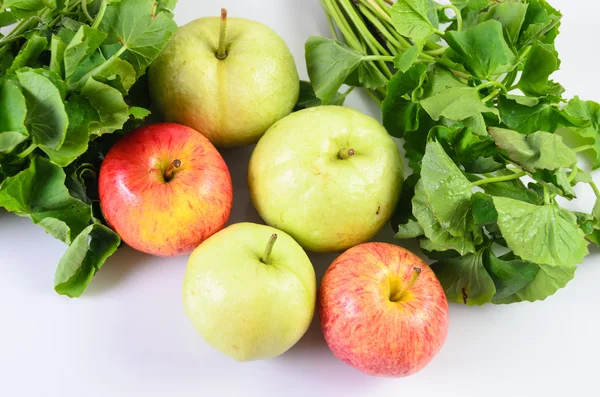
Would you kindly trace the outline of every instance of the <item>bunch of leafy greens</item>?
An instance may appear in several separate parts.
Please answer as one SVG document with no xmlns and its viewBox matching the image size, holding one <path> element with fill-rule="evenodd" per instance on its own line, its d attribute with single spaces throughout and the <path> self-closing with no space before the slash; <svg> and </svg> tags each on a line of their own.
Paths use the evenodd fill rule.
<svg viewBox="0 0 600 397">
<path fill-rule="evenodd" d="M 593 168 L 600 168 L 600 105 L 576 97 L 567 102 L 562 96 L 564 88 L 549 77 L 561 66 L 554 44 L 562 15 L 544 0 L 454 0 L 447 6 L 429 0 L 321 0 L 330 22 L 334 39 L 311 37 L 306 44 L 306 59 L 315 99 L 301 101 L 309 106 L 321 104 L 341 104 L 346 94 L 337 93 L 342 85 L 363 87 L 382 109 L 384 125 L 392 136 L 401 138 L 413 173 L 408 179 L 393 223 L 399 239 L 417 238 L 426 254 L 436 262 L 432 265 L 451 301 L 471 305 L 543 300 L 565 286 L 573 277 L 577 266 L 588 253 L 589 242 L 600 244 L 600 199 L 590 213 L 571 212 L 558 205 L 557 198 L 575 199 L 575 184 L 586 183 L 600 196 L 591 175 L 578 167 L 576 152 L 585 152 L 593 156 Z M 571 148 L 563 140 L 563 136 L 580 139 L 581 146 Z"/>
<path fill-rule="evenodd" d="M 177 1 L 127 0 L 0 0 L 0 26 L 5 27 L 15 24 L 6 36 L 0 36 L 0 206 L 18 215 L 28 217 L 47 232 L 70 246 L 59 263 L 55 278 L 55 291 L 74 298 L 80 296 L 108 257 L 116 251 L 120 243 L 120 237 L 104 223 L 97 205 L 97 172 L 104 155 L 117 138 L 138 124 L 149 115 L 145 71 L 166 44 L 176 29 L 171 10 Z"/>
</svg>

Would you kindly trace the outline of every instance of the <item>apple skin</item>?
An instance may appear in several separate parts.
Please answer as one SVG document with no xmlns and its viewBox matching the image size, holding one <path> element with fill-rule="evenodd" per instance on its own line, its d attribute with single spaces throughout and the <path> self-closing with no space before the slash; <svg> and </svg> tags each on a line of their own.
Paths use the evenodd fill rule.
<svg viewBox="0 0 600 397">
<path fill-rule="evenodd" d="M 181 124 L 162 123 L 140 128 L 125 136 L 113 146 L 102 163 L 99 178 L 99 192 L 102 211 L 108 223 L 121 237 L 125 243 L 137 250 L 157 256 L 176 256 L 188 254 L 207 238 L 225 226 L 231 211 L 233 199 L 232 181 L 226 164 L 216 148 L 200 133 Z M 181 164 L 170 181 L 165 181 L 164 173 L 175 160 L 180 160 Z"/>
<path fill-rule="evenodd" d="M 321 106 L 296 112 L 277 122 L 263 137 L 257 145 L 250 159 L 248 181 L 253 204 L 267 224 L 285 231 L 297 240 L 305 249 L 316 252 L 329 252 L 340 251 L 369 240 L 389 222 L 400 196 L 403 180 L 403 163 L 395 142 L 377 121 L 353 109 L 337 106 Z M 354 155 L 345 159 L 338 159 L 340 151 L 354 150 Z"/>
<path fill-rule="evenodd" d="M 297 101 L 299 93 L 299 77 L 293 57 L 284 40 L 268 27 L 258 22 L 239 18 L 228 18 L 227 23 L 227 56 L 223 61 L 216 58 L 220 28 L 220 17 L 207 17 L 195 20 L 179 28 L 166 47 L 150 67 L 149 82 L 152 101 L 167 120 L 182 123 L 200 131 L 217 147 L 236 147 L 255 143 L 273 123 L 291 112 Z"/>
<path fill-rule="evenodd" d="M 316 296 L 316 282 L 314 269 L 307 255 L 294 239 L 282 231 L 267 226 L 249 223 L 239 223 L 222 230 L 207 240 L 194 251 L 189 259 L 183 286 L 183 299 L 185 311 L 199 334 L 213 347 L 238 361 L 250 361 L 276 357 L 291 348 L 306 332 L 314 315 Z M 273 247 L 270 265 L 261 261 L 268 241 L 274 233 L 278 237 Z"/>
<path fill-rule="evenodd" d="M 447 300 L 442 287 L 430 267 L 413 253 L 395 245 L 380 243 L 366 243 L 348 250 L 334 261 L 327 271 L 322 281 L 319 293 L 319 311 L 323 332 L 327 343 L 334 354 L 343 361 L 361 371 L 371 375 L 386 377 L 401 377 L 413 374 L 425 367 L 441 349 L 447 334 L 449 318 Z M 415 274 L 415 267 L 422 271 L 412 286 L 393 301 L 390 297 L 409 286 L 411 279 Z"/>
</svg>

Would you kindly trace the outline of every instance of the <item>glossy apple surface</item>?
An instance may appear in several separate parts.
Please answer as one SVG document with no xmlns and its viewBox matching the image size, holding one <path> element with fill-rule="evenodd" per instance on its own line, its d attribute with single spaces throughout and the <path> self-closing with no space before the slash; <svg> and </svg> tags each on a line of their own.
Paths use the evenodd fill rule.
<svg viewBox="0 0 600 397">
<path fill-rule="evenodd" d="M 235 147 L 255 143 L 273 123 L 291 112 L 297 101 L 299 93 L 299 78 L 293 57 L 284 40 L 268 27 L 261 23 L 240 18 L 228 18 L 226 26 L 226 58 L 221 60 L 216 57 L 220 32 L 220 17 L 205 17 L 193 21 L 179 28 L 166 47 L 152 65 L 149 72 L 149 83 L 153 102 L 167 120 L 184 124 L 200 131 L 217 147 Z"/>
<path fill-rule="evenodd" d="M 414 254 L 398 246 L 381 243 L 366 243 L 348 250 L 334 261 L 323 278 L 319 293 L 319 311 L 324 335 L 327 343 L 334 354 L 348 364 L 370 375 L 390 377 L 400 377 L 413 374 L 426 366 L 440 350 L 446 338 L 448 327 L 448 303 L 442 287 L 430 267 Z"/>
<path fill-rule="evenodd" d="M 159 256 L 175 256 L 188 254 L 207 238 L 224 227 L 230 215 L 233 198 L 232 180 L 224 160 L 212 144 L 199 132 L 179 124 L 163 123 L 141 128 L 125 136 L 112 147 L 102 164 L 99 177 L 100 204 L 106 220 L 122 238 L 125 243 L 140 251 Z"/>
<path fill-rule="evenodd" d="M 339 251 L 370 240 L 389 221 L 398 201 L 403 181 L 403 162 L 394 141 L 377 121 L 353 109 L 336 106 L 322 106 L 296 112 L 277 122 L 264 136 L 257 145 L 252 155 L 249 167 L 249 184 L 252 201 L 261 216 L 269 225 L 286 231 L 306 249 L 317 252 Z"/>
<path fill-rule="evenodd" d="M 183 289 L 184 310 L 196 329 L 209 344 L 223 353 L 239 361 L 249 361 L 276 357 L 291 348 L 306 332 L 314 315 L 316 296 L 316 283 L 314 269 L 308 257 L 301 247 L 286 233 L 268 226 L 248 223 L 240 223 L 228 227 L 208 239 L 194 251 L 188 262 Z M 278 235 L 268 260 L 264 260 L 267 245 L 274 234 Z"/>
</svg>

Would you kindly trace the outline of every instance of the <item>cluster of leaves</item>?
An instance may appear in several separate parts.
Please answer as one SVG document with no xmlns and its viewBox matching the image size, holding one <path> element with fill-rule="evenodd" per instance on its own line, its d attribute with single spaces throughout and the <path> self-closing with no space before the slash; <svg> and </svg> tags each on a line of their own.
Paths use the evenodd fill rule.
<svg viewBox="0 0 600 397">
<path fill-rule="evenodd" d="M 576 98 L 565 101 L 563 87 L 549 78 L 561 65 L 554 45 L 562 15 L 544 0 L 452 0 L 452 4 L 443 6 L 431 0 L 397 0 L 391 7 L 384 1 L 321 0 L 331 23 L 335 39 L 312 37 L 306 42 L 306 58 L 314 94 L 324 104 L 333 103 L 342 84 L 364 87 L 382 108 L 384 125 L 392 136 L 403 138 L 406 155 L 413 173 L 407 180 L 393 224 L 399 239 L 417 238 L 426 254 L 437 262 L 432 265 L 451 301 L 472 305 L 543 300 L 565 286 L 573 277 L 577 266 L 588 253 L 589 242 L 600 244 L 600 199 L 589 214 L 569 211 L 558 205 L 557 198 L 574 199 L 576 195 L 573 187 L 579 183 L 588 183 L 599 198 L 600 194 L 590 174 L 579 168 L 576 153 L 585 152 L 593 155 L 593 168 L 600 167 L 600 104 Z M 563 136 L 580 139 L 581 146 L 572 149 L 563 140 Z"/>
<path fill-rule="evenodd" d="M 176 29 L 171 10 L 177 1 L 129 0 L 0 0 L 0 26 L 16 25 L 0 39 L 0 206 L 18 215 L 27 217 L 69 246 L 59 263 L 55 278 L 55 291 L 74 298 L 80 296 L 108 257 L 116 251 L 120 243 L 120 237 L 105 224 L 97 207 L 97 172 L 104 155 L 117 138 L 149 116 L 145 71 L 166 44 Z"/>
</svg>

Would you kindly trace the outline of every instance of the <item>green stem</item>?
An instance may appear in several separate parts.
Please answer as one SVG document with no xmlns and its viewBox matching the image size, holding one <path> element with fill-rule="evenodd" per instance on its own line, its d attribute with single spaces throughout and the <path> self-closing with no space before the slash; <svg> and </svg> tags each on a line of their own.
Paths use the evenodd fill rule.
<svg viewBox="0 0 600 397">
<path fill-rule="evenodd" d="M 94 22 L 94 20 L 88 11 L 87 4 L 87 0 L 82 0 L 81 6 L 82 4 L 82 10 L 84 14 L 91 24 L 92 23 Z"/>
<path fill-rule="evenodd" d="M 362 61 L 376 61 L 393 62 L 394 58 L 394 56 L 376 55 L 367 55 L 362 57 Z"/>
<path fill-rule="evenodd" d="M 84 84 L 91 77 L 93 77 L 101 73 L 105 70 L 129 48 L 127 46 L 123 45 L 116 53 L 107 60 L 91 71 L 86 74 L 79 80 L 78 80 L 77 84 Z"/>
<path fill-rule="evenodd" d="M 372 91 L 368 89 L 365 89 L 366 92 L 373 101 L 380 107 L 384 106 L 383 105 L 383 101 Z"/>
<path fill-rule="evenodd" d="M 527 173 L 525 172 L 521 172 L 510 175 L 502 176 L 501 176 L 490 178 L 483 179 L 472 183 L 469 185 L 472 187 L 480 186 L 482 185 L 507 181 L 518 179 L 527 175 Z"/>
<path fill-rule="evenodd" d="M 226 40 L 227 32 L 227 10 L 223 8 L 221 9 L 220 26 L 220 30 L 218 46 L 216 56 L 220 60 L 224 60 L 227 56 Z"/>
<path fill-rule="evenodd" d="M 97 28 L 100 24 L 104 16 L 108 4 L 107 0 L 102 0 L 102 2 L 100 6 L 100 8 L 93 23 L 91 27 L 93 28 Z"/>
<path fill-rule="evenodd" d="M 485 88 L 490 87 L 497 87 L 501 89 L 502 91 L 506 93 L 507 91 L 506 87 L 500 82 L 492 80 L 481 84 L 476 87 L 477 91 L 480 91 Z"/>
<path fill-rule="evenodd" d="M 353 86 L 350 86 L 342 95 L 342 96 L 346 97 L 357 87 Z"/>
<path fill-rule="evenodd" d="M 550 197 L 548 188 L 544 184 L 543 188 L 544 200 L 545 205 L 549 205 L 550 203 Z"/>
<path fill-rule="evenodd" d="M 418 267 L 414 267 L 413 272 L 413 274 L 407 286 L 403 288 L 400 288 L 394 295 L 390 296 L 390 301 L 393 302 L 397 302 L 401 300 L 408 290 L 410 290 L 417 280 L 422 271 L 422 269 Z"/>
<path fill-rule="evenodd" d="M 374 52 L 379 51 L 380 54 L 386 55 L 390 55 L 389 51 L 383 47 L 371 33 L 366 26 L 364 22 L 360 16 L 357 12 L 355 7 L 350 0 L 338 0 L 343 8 L 358 31 L 365 39 L 368 47 Z"/>
<path fill-rule="evenodd" d="M 17 155 L 18 158 L 21 159 L 25 158 L 35 150 L 37 146 L 36 144 L 32 142 L 25 150 Z"/>
<path fill-rule="evenodd" d="M 527 57 L 532 48 L 532 46 L 528 46 L 528 47 L 524 49 L 520 56 L 518 57 L 516 62 L 515 64 L 517 65 L 523 60 Z"/>
<path fill-rule="evenodd" d="M 460 32 L 462 31 L 463 23 L 461 12 L 457 7 L 451 4 L 447 4 L 439 8 L 443 10 L 448 9 L 452 9 L 454 12 L 456 17 L 457 25 L 457 31 Z"/>
<path fill-rule="evenodd" d="M 505 87 L 511 87 L 512 85 L 515 81 L 518 74 L 518 70 L 516 69 L 507 74 L 507 75 L 503 81 L 502 83 Z M 511 90 L 510 88 L 506 90 L 508 91 L 512 91 Z"/>
<path fill-rule="evenodd" d="M 600 190 L 595 183 L 593 181 L 589 183 L 593 190 L 597 198 L 600 198 Z"/>
<path fill-rule="evenodd" d="M 388 31 L 377 16 L 373 14 L 371 10 L 367 6 L 366 8 L 363 4 L 359 4 L 359 9 L 363 14 L 382 34 L 388 42 L 388 47 L 390 47 L 390 51 L 394 52 L 393 49 L 397 53 L 403 48 L 399 41 Z"/>
<path fill-rule="evenodd" d="M 582 146 L 572 149 L 573 152 L 577 153 L 588 150 L 592 149 L 595 147 L 592 145 L 585 145 L 583 146 Z"/>
<path fill-rule="evenodd" d="M 269 239 L 263 255 L 261 258 L 261 262 L 267 265 L 271 265 L 271 256 L 274 245 L 278 237 L 277 234 L 272 234 Z"/>
<path fill-rule="evenodd" d="M 431 56 L 434 56 L 441 55 L 446 51 L 448 47 L 440 47 L 440 48 L 433 50 L 428 50 L 424 51 L 425 53 Z"/>
<path fill-rule="evenodd" d="M 484 98 L 482 100 L 483 103 L 487 103 L 487 102 L 492 100 L 493 99 L 500 93 L 500 89 L 499 89 L 494 90 L 494 91 Z"/>
<path fill-rule="evenodd" d="M 380 20 L 387 22 L 392 23 L 391 15 L 384 9 L 374 0 L 358 0 L 359 4 L 358 3 L 359 8 L 365 8 L 369 10 L 374 16 Z M 387 6 L 386 8 L 388 11 L 389 9 Z"/>
<path fill-rule="evenodd" d="M 336 40 L 339 41 L 339 37 L 335 27 L 335 24 L 333 19 L 330 14 L 327 10 L 326 5 L 323 0 L 321 0 L 321 4 L 323 8 L 325 11 L 328 23 L 332 37 Z"/>
<path fill-rule="evenodd" d="M 576 177 L 578 173 L 579 169 L 577 166 L 574 166 L 574 168 L 572 168 L 572 172 L 570 174 L 568 178 L 569 183 L 572 183 Z"/>
<path fill-rule="evenodd" d="M 355 50 L 362 51 L 362 46 L 361 48 L 360 42 L 356 35 L 348 23 L 341 10 L 338 6 L 336 2 L 331 0 L 322 0 L 323 7 L 326 7 L 326 11 L 331 17 L 335 22 L 343 36 L 346 42 L 346 44 Z"/>
</svg>

